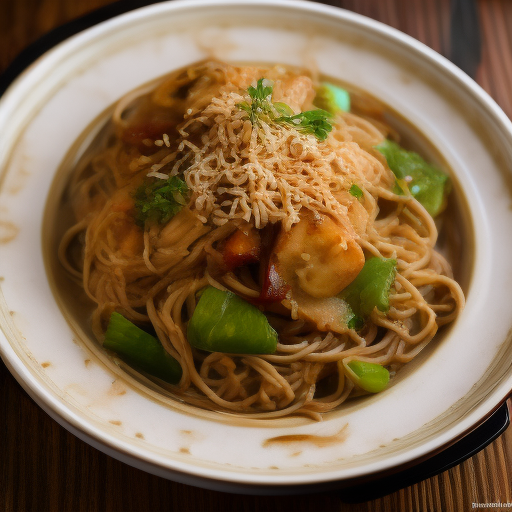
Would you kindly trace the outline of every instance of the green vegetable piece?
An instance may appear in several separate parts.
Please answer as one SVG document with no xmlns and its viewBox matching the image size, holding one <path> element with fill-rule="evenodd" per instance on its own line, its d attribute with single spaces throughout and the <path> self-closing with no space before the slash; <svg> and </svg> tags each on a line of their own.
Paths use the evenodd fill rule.
<svg viewBox="0 0 512 512">
<path fill-rule="evenodd" d="M 358 199 L 360 199 L 363 197 L 363 193 L 360 187 L 355 184 L 354 184 L 350 187 L 349 192 L 350 194 Z"/>
<path fill-rule="evenodd" d="M 357 360 L 353 360 L 348 363 L 348 367 L 353 371 L 356 376 L 355 383 L 364 390 L 373 393 L 377 393 L 385 389 L 389 381 L 389 371 L 381 365 Z"/>
<path fill-rule="evenodd" d="M 120 358 L 130 365 L 147 373 L 172 384 L 178 383 L 182 375 L 182 369 L 178 361 L 165 351 L 158 339 L 141 329 L 117 312 L 113 312 L 110 318 L 103 345 L 107 349 L 114 351 Z"/>
<path fill-rule="evenodd" d="M 216 352 L 246 354 L 270 354 L 275 352 L 277 347 L 277 333 L 270 325 L 262 312 L 256 307 L 250 304 L 231 292 L 222 291 L 212 287 L 207 287 L 204 291 L 188 324 L 187 335 L 189 343 L 196 348 L 211 352 Z"/>
<path fill-rule="evenodd" d="M 387 312 L 389 308 L 389 293 L 395 279 L 397 260 L 373 257 L 366 260 L 362 269 L 354 281 L 341 292 L 338 296 L 347 302 L 355 315 L 348 322 L 348 328 L 360 328 L 366 317 L 368 317 L 375 307 L 380 311 Z"/>
<path fill-rule="evenodd" d="M 349 112 L 351 106 L 350 95 L 348 91 L 344 89 L 324 81 L 317 90 L 317 94 L 314 101 L 314 105 L 333 114 L 335 114 L 340 111 Z"/>
<path fill-rule="evenodd" d="M 404 188 L 406 182 L 410 192 L 425 208 L 432 217 L 436 216 L 444 209 L 446 202 L 446 196 L 449 192 L 451 187 L 449 177 L 438 168 L 426 162 L 421 156 L 414 152 L 405 150 L 396 143 L 387 139 L 375 148 L 384 155 L 387 161 L 389 167 L 393 172 L 400 183 L 400 189 Z"/>
<path fill-rule="evenodd" d="M 137 222 L 143 226 L 147 220 L 161 224 L 165 224 L 187 204 L 190 196 L 189 190 L 185 182 L 177 176 L 172 176 L 166 180 L 162 180 L 158 178 L 149 178 L 139 187 L 135 193 L 135 205 L 137 213 Z"/>
</svg>

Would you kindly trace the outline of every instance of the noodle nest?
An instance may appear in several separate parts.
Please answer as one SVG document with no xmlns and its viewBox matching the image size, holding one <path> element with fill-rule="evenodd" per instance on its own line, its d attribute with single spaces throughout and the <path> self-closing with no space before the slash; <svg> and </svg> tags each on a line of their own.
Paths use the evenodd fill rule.
<svg viewBox="0 0 512 512">
<path fill-rule="evenodd" d="M 373 148 L 394 131 L 373 116 L 337 112 L 330 135 L 322 141 L 310 133 L 301 133 L 293 125 L 277 124 L 264 119 L 254 125 L 239 105 L 247 99 L 247 88 L 263 77 L 273 82 L 273 99 L 288 104 L 296 113 L 311 109 L 318 78 L 283 68 L 236 67 L 218 62 L 204 62 L 174 73 L 159 82 L 130 93 L 116 104 L 110 124 L 98 145 L 75 169 L 68 189 L 77 222 L 64 234 L 58 254 L 65 268 L 80 281 L 93 304 L 92 325 L 97 339 L 102 342 L 110 314 L 115 310 L 137 325 L 151 325 L 165 350 L 179 362 L 184 372 L 178 386 L 161 383 L 179 399 L 199 407 L 264 418 L 301 414 L 317 419 L 347 399 L 364 393 L 350 374 L 347 364 L 354 360 L 376 363 L 386 367 L 392 377 L 430 342 L 440 326 L 454 321 L 464 304 L 464 296 L 446 259 L 436 250 L 437 230 L 433 218 L 412 195 L 396 192 L 395 177 L 381 154 Z M 375 308 L 359 331 L 339 322 L 322 322 L 316 311 L 332 304 L 327 298 L 301 302 L 301 293 L 288 295 L 279 305 L 261 307 L 279 336 L 276 353 L 263 355 L 208 353 L 192 347 L 187 340 L 187 325 L 196 307 L 200 291 L 207 286 L 230 291 L 255 304 L 262 291 L 262 280 L 247 265 L 227 270 L 222 254 L 226 241 L 239 228 L 288 233 L 304 218 L 328 218 L 369 257 L 396 259 L 396 274 L 386 314 Z M 190 192 L 185 205 L 167 223 L 137 223 L 133 208 L 133 195 L 146 179 L 160 180 L 181 176 Z M 134 130 L 135 125 L 149 117 L 152 129 Z M 348 193 L 354 183 L 363 192 L 360 200 Z M 173 114 L 162 124 L 160 112 Z M 73 257 L 75 246 L 80 247 L 80 258 Z"/>
</svg>

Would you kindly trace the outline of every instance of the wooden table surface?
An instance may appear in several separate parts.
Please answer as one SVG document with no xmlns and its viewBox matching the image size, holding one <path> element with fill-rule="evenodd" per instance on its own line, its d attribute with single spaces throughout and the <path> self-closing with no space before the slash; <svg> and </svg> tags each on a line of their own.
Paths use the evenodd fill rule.
<svg viewBox="0 0 512 512">
<path fill-rule="evenodd" d="M 0 361 L 0 511 L 240 511 L 290 510 L 296 512 L 313 510 L 318 511 L 466 511 L 472 509 L 474 503 L 512 502 L 512 427 L 484 450 L 460 465 L 437 476 L 379 499 L 357 504 L 345 504 L 337 493 L 287 497 L 244 496 L 204 490 L 168 481 L 148 474 L 117 461 L 80 441 L 47 416 L 28 396 Z M 0 74 L 4 71 L 20 51 L 53 28 L 107 4 L 113 0 L 0 0 Z M 477 81 L 497 102 L 508 116 L 512 118 L 512 0 L 478 0 L 478 7 L 482 36 L 482 61 L 476 76 Z M 413 36 L 443 55 L 449 52 L 450 0 L 339 0 L 327 2 L 365 15 L 385 23 Z"/>
</svg>

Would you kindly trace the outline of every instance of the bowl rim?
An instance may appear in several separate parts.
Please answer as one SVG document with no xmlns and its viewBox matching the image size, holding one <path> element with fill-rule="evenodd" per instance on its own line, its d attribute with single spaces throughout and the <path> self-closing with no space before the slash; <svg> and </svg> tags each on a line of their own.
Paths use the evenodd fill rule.
<svg viewBox="0 0 512 512">
<path fill-rule="evenodd" d="M 340 468 L 317 473 L 260 475 L 229 470 L 206 468 L 161 457 L 132 445 L 85 422 L 49 389 L 38 381 L 13 350 L 8 341 L 12 334 L 8 326 L 10 319 L 2 318 L 0 324 L 5 337 L 0 337 L 0 354 L 9 370 L 28 393 L 52 418 L 82 440 L 119 460 L 138 467 L 151 473 L 185 483 L 218 489 L 223 486 L 231 490 L 236 486 L 253 488 L 259 486 L 274 487 L 324 483 L 361 477 L 395 468 L 404 463 L 409 463 L 428 456 L 450 444 L 474 428 L 503 402 L 512 391 L 512 369 L 483 401 L 461 420 L 443 431 L 433 442 L 425 443 L 408 451 L 408 456 L 394 456 L 382 461 L 343 470 L 344 476 L 340 477 Z M 405 46 L 453 79 L 479 102 L 512 142 L 512 123 L 492 98 L 468 76 L 448 60 L 412 37 L 382 23 L 352 12 L 330 6 L 296 0 L 175 0 L 150 5 L 122 14 L 83 31 L 60 43 L 54 48 L 37 59 L 10 84 L 0 101 L 0 119 L 6 103 L 14 101 L 34 79 L 45 75 L 45 70 L 53 67 L 86 42 L 100 37 L 104 32 L 121 28 L 138 21 L 141 16 L 153 16 L 157 13 L 199 9 L 203 7 L 222 6 L 244 7 L 248 6 L 275 7 L 324 15 L 329 18 L 347 21 L 359 27 L 363 27 Z"/>
</svg>

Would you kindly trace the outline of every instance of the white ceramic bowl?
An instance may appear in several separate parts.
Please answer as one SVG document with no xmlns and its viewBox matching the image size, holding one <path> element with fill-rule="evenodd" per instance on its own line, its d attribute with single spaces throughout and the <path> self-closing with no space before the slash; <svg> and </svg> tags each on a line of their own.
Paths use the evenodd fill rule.
<svg viewBox="0 0 512 512">
<path fill-rule="evenodd" d="M 511 353 L 512 299 L 512 212 L 511 205 L 512 125 L 501 110 L 471 79 L 432 50 L 391 28 L 352 13 L 307 2 L 251 0 L 228 1 L 180 1 L 161 3 L 104 22 L 63 42 L 30 66 L 11 86 L 0 101 L 0 199 L 1 355 L 11 372 L 37 403 L 62 425 L 88 443 L 125 462 L 155 474 L 183 482 L 221 490 L 278 492 L 310 489 L 305 484 L 322 486 L 360 478 L 404 465 L 435 452 L 471 430 L 506 398 L 512 387 Z M 468 292 L 466 309 L 440 342 L 435 342 L 382 394 L 347 404 L 318 423 L 299 418 L 263 422 L 236 420 L 225 414 L 201 412 L 179 405 L 155 390 L 135 391 L 130 376 L 124 374 L 87 340 L 87 335 L 62 296 L 53 295 L 54 278 L 46 272 L 51 266 L 50 243 L 41 225 L 53 177 L 78 136 L 101 112 L 127 91 L 176 68 L 212 55 L 228 61 L 278 62 L 294 65 L 318 66 L 321 72 L 362 88 L 403 114 L 433 143 L 454 173 L 463 228 L 470 234 L 464 249 L 464 281 Z M 265 440 L 283 435 L 308 434 L 330 438 L 341 432 L 334 442 L 318 446 L 312 443 L 265 444 Z M 50 197 L 47 215 L 54 216 L 57 197 Z"/>
</svg>

